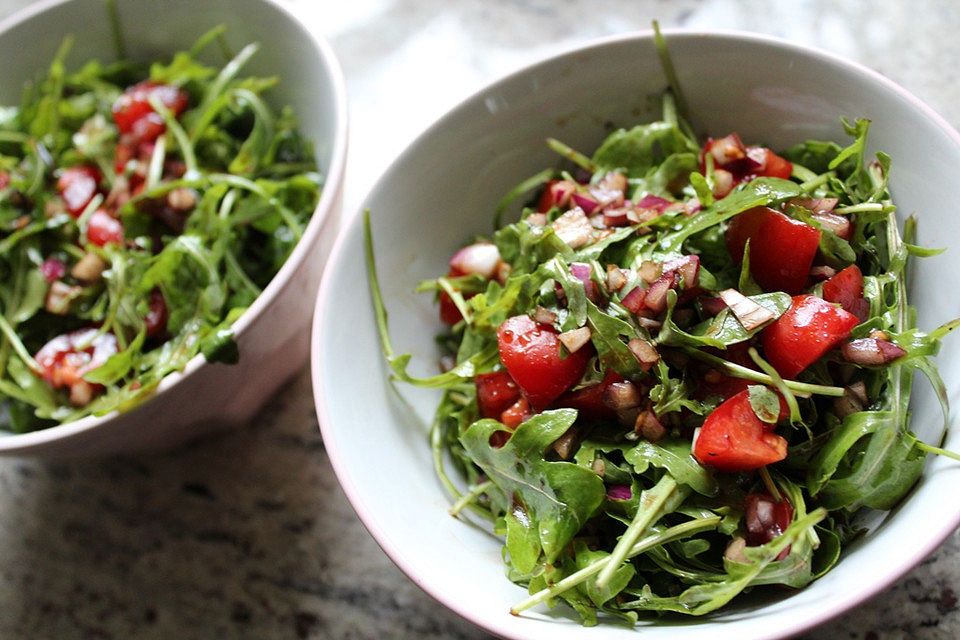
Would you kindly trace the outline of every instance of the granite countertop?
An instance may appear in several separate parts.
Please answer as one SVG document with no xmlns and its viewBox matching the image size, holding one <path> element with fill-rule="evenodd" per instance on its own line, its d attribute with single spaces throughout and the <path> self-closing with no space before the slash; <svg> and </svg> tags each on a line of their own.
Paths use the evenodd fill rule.
<svg viewBox="0 0 960 640">
<path fill-rule="evenodd" d="M 0 460 L 0 638 L 192 638 L 477 639 L 490 637 L 439 606 L 397 570 L 362 527 L 337 485 L 317 427 L 306 370 L 248 426 L 167 453 L 89 461 Z M 501 0 L 445 2 L 441 0 L 301 0 L 301 6 L 332 42 L 342 60 L 351 100 L 351 147 L 346 186 L 346 211 L 351 213 L 382 170 L 422 128 L 481 85 L 528 62 L 590 37 L 647 27 L 653 17 L 665 26 L 745 29 L 777 35 L 824 48 L 869 65 L 915 92 L 955 125 L 960 124 L 960 92 L 955 64 L 960 48 L 960 3 L 879 1 L 629 0 Z M 875 599 L 803 637 L 812 640 L 946 639 L 960 637 L 956 588 L 960 581 L 960 538 L 956 533 L 925 562 Z M 0 16 L 27 4 L 20 0 L 0 0 Z"/>
</svg>

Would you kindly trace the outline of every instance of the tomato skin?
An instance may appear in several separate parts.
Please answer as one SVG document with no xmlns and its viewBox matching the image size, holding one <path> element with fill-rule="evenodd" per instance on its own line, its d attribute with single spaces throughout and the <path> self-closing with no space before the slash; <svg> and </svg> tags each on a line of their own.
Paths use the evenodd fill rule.
<svg viewBox="0 0 960 640">
<path fill-rule="evenodd" d="M 748 390 L 744 390 L 719 405 L 707 418 L 701 428 L 694 446 L 693 456 L 701 463 L 723 472 L 736 472 L 756 469 L 783 460 L 787 453 L 787 440 L 769 431 L 773 426 L 760 420 L 750 405 Z"/>
<path fill-rule="evenodd" d="M 474 378 L 477 389 L 477 400 L 481 418 L 497 418 L 521 397 L 520 389 L 507 371 L 503 370 L 489 373 L 479 374 Z"/>
<path fill-rule="evenodd" d="M 104 209 L 99 208 L 93 212 L 88 222 L 87 238 L 92 244 L 102 247 L 108 244 L 122 244 L 124 239 L 123 226 L 121 222 L 112 216 Z"/>
<path fill-rule="evenodd" d="M 764 168 L 757 174 L 766 177 L 774 177 L 784 179 L 789 179 L 792 174 L 792 163 L 776 154 L 768 148 L 758 147 L 760 151 L 765 152 Z M 753 148 L 748 148 L 748 152 Z"/>
<path fill-rule="evenodd" d="M 612 384 L 625 381 L 616 371 L 609 370 L 601 382 L 575 391 L 569 391 L 560 396 L 552 405 L 557 407 L 578 409 L 578 417 L 584 417 L 593 419 L 616 418 L 616 412 L 608 406 L 603 400 L 607 388 Z"/>
<path fill-rule="evenodd" d="M 147 141 L 156 139 L 166 129 L 162 118 L 156 113 L 150 103 L 149 98 L 153 97 L 170 110 L 175 117 L 184 111 L 190 99 L 185 92 L 175 87 L 151 81 L 144 81 L 127 88 L 114 104 L 112 108 L 113 119 L 121 134 L 133 134 L 137 141 Z"/>
<path fill-rule="evenodd" d="M 800 295 L 794 297 L 790 308 L 778 319 L 761 332 L 761 341 L 766 359 L 785 378 L 793 378 L 829 350 L 842 342 L 859 322 L 856 316 L 818 297 L 810 295 Z"/>
<path fill-rule="evenodd" d="M 528 400 L 521 396 L 516 402 L 511 405 L 500 414 L 500 422 L 513 430 L 531 415 L 531 408 Z"/>
<path fill-rule="evenodd" d="M 589 344 L 561 359 L 561 344 L 558 338 L 558 332 L 552 325 L 538 324 L 525 314 L 509 318 L 501 324 L 497 331 L 500 360 L 536 411 L 548 405 L 582 377 L 588 362 L 594 353 L 593 347 Z"/>
<path fill-rule="evenodd" d="M 462 314 L 446 291 L 441 290 L 438 295 L 438 299 L 440 320 L 444 323 L 453 326 L 463 318 Z M 468 274 L 454 267 L 450 267 L 446 277 L 459 277 Z M 469 299 L 470 295 L 465 295 L 464 298 Z"/>
<path fill-rule="evenodd" d="M 731 221 L 725 235 L 726 242 L 731 255 L 738 264 L 743 261 L 744 248 L 748 239 L 750 240 L 750 273 L 761 287 L 769 291 L 785 291 L 791 294 L 801 293 L 806 285 L 813 260 L 817 252 L 822 231 L 765 206 L 750 208 L 736 216 Z"/>
<path fill-rule="evenodd" d="M 70 387 L 83 381 L 83 375 L 103 364 L 107 359 L 118 351 L 118 344 L 115 336 L 110 333 L 98 335 L 99 331 L 95 328 L 87 328 L 55 337 L 42 347 L 34 357 L 41 369 L 41 375 L 53 388 Z"/>
<path fill-rule="evenodd" d="M 842 270 L 823 283 L 823 298 L 829 302 L 840 304 L 843 309 L 853 314 L 861 321 L 866 320 L 869 315 L 869 302 L 864 299 L 863 294 L 864 283 L 862 273 L 854 263 Z"/>
<path fill-rule="evenodd" d="M 79 217 L 96 194 L 102 177 L 98 169 L 92 166 L 81 165 L 64 169 L 57 183 L 57 189 L 64 203 L 66 210 L 75 217 Z"/>
</svg>

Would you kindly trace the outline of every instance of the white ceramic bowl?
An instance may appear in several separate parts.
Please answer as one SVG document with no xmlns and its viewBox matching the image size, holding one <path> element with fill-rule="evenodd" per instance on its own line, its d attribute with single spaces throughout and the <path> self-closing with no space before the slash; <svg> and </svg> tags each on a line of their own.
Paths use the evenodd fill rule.
<svg viewBox="0 0 960 640">
<path fill-rule="evenodd" d="M 412 371 L 419 376 L 436 373 L 437 350 L 432 337 L 442 329 L 430 296 L 411 294 L 416 282 L 445 272 L 447 258 L 474 234 L 491 232 L 493 209 L 502 195 L 519 181 L 556 162 L 543 140 L 552 135 L 589 154 L 604 137 L 607 123 L 628 126 L 653 119 L 646 98 L 665 87 L 650 33 L 602 40 L 527 68 L 486 88 L 454 109 L 417 139 L 379 180 L 361 208 L 370 210 L 380 280 L 396 352 L 413 354 Z M 322 284 L 313 327 L 313 376 L 316 404 L 326 447 L 344 490 L 369 531 L 403 571 L 436 599 L 481 627 L 507 638 L 637 639 L 636 631 L 613 622 L 583 629 L 561 608 L 513 617 L 507 612 L 526 592 L 505 578 L 498 539 L 447 515 L 448 502 L 432 468 L 426 428 L 441 393 L 388 383 L 365 279 L 361 216 L 355 215 L 338 240 Z M 870 145 L 893 156 L 892 192 L 902 211 L 919 215 L 921 242 L 931 246 L 954 245 L 944 256 L 916 262 L 912 291 L 922 327 L 929 328 L 960 314 L 960 306 L 949 292 L 960 289 L 960 206 L 953 195 L 960 158 L 960 135 L 917 99 L 878 74 L 828 54 L 770 38 L 748 34 L 674 32 L 666 37 L 698 131 L 722 135 L 736 130 L 746 139 L 780 149 L 808 138 L 844 140 L 840 116 L 872 118 Z M 954 498 L 960 478 L 960 464 L 935 458 L 911 496 L 888 518 L 850 548 L 833 572 L 797 593 L 760 604 L 742 605 L 703 619 L 656 624 L 641 631 L 646 640 L 779 638 L 805 630 L 876 594 L 933 550 L 960 523 L 960 504 Z M 918 376 L 913 427 L 928 441 L 938 441 L 942 424 L 935 402 Z M 960 339 L 948 338 L 938 362 L 955 404 L 960 390 Z M 960 449 L 960 434 L 953 433 L 945 446 Z"/>
<path fill-rule="evenodd" d="M 271 0 L 126 0 L 117 3 L 121 29 L 129 58 L 151 60 L 189 48 L 198 36 L 220 23 L 227 27 L 226 39 L 235 51 L 251 41 L 264 45 L 242 73 L 278 77 L 281 83 L 270 95 L 276 106 L 293 105 L 302 131 L 313 144 L 320 172 L 327 177 L 320 201 L 299 245 L 265 291 L 234 325 L 241 360 L 238 365 L 209 364 L 201 355 L 191 361 L 183 372 L 166 377 L 155 396 L 129 413 L 90 418 L 32 433 L 0 435 L 0 455 L 78 456 L 154 449 L 178 443 L 211 430 L 238 424 L 250 419 L 276 389 L 302 366 L 307 359 L 308 329 L 315 292 L 339 222 L 347 133 L 347 116 L 344 84 L 340 68 L 329 45 L 285 7 Z M 56 0 L 40 2 L 0 24 L 0 59 L 4 60 L 0 83 L 0 104 L 18 104 L 25 82 L 45 72 L 65 35 L 76 34 L 67 68 L 76 69 L 88 59 L 110 60 L 115 58 L 114 40 L 103 0 Z"/>
</svg>

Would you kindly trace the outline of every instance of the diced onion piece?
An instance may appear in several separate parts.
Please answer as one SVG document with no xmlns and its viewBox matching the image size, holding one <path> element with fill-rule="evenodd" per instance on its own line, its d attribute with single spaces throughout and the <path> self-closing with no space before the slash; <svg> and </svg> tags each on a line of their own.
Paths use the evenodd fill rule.
<svg viewBox="0 0 960 640">
<path fill-rule="evenodd" d="M 886 340 L 878 338 L 861 338 L 845 343 L 842 348 L 843 357 L 848 361 L 863 366 L 874 366 L 883 365 L 904 356 L 907 352 L 895 344 Z"/>
<path fill-rule="evenodd" d="M 548 222 L 548 216 L 544 213 L 532 213 L 525 218 L 526 222 L 530 225 L 540 227 L 545 226 Z"/>
<path fill-rule="evenodd" d="M 713 174 L 714 178 L 714 185 L 712 191 L 712 195 L 718 199 L 722 199 L 732 191 L 735 184 L 734 177 L 732 173 L 724 169 L 715 169 Z"/>
<path fill-rule="evenodd" d="M 630 222 L 628 215 L 629 210 L 625 207 L 605 209 L 602 216 L 603 223 L 608 227 L 616 227 L 627 226 Z"/>
<path fill-rule="evenodd" d="M 653 195 L 647 195 L 639 201 L 636 205 L 639 209 L 652 209 L 661 213 L 675 203 L 661 197 Z"/>
<path fill-rule="evenodd" d="M 598 476 L 602 478 L 605 473 L 605 461 L 600 458 L 595 458 L 591 464 L 591 468 Z"/>
<path fill-rule="evenodd" d="M 617 411 L 634 408 L 640 405 L 642 400 L 640 392 L 636 384 L 629 381 L 610 383 L 604 390 L 603 395 L 603 403 L 610 408 Z"/>
<path fill-rule="evenodd" d="M 45 309 L 50 313 L 56 315 L 66 315 L 68 311 L 71 302 L 82 293 L 82 287 L 69 285 L 61 281 L 57 280 L 52 283 L 47 293 L 45 301 Z"/>
<path fill-rule="evenodd" d="M 593 229 L 583 210 L 579 207 L 570 210 L 563 214 L 556 220 L 551 225 L 558 237 L 568 244 L 571 248 L 576 249 L 588 244 L 592 241 Z"/>
<path fill-rule="evenodd" d="M 106 262 L 94 253 L 88 252 L 75 264 L 71 271 L 71 275 L 75 278 L 84 282 L 91 283 L 99 280 L 103 272 L 106 268 Z"/>
<path fill-rule="evenodd" d="M 831 213 L 814 213 L 813 218 L 824 229 L 830 230 L 842 239 L 849 240 L 852 236 L 853 229 L 851 221 L 847 218 L 843 216 Z"/>
<path fill-rule="evenodd" d="M 662 313 L 666 308 L 667 301 L 666 298 L 668 290 L 675 288 L 677 281 L 676 272 L 669 272 L 664 274 L 653 283 L 647 291 L 644 302 L 645 307 L 655 313 Z"/>
<path fill-rule="evenodd" d="M 607 488 L 606 496 L 610 499 L 615 500 L 629 500 L 632 496 L 632 491 L 630 487 L 625 485 L 612 485 Z"/>
<path fill-rule="evenodd" d="M 598 187 L 606 191 L 617 191 L 624 194 L 628 186 L 627 176 L 619 172 L 613 171 L 605 174 L 602 179 L 598 182 Z"/>
<path fill-rule="evenodd" d="M 662 274 L 662 268 L 660 264 L 652 261 L 644 261 L 640 266 L 637 273 L 641 280 L 642 280 L 648 284 L 651 284 L 657 280 Z"/>
<path fill-rule="evenodd" d="M 551 311 L 541 306 L 537 306 L 532 316 L 533 320 L 538 323 L 552 325 L 557 320 L 557 316 Z"/>
<path fill-rule="evenodd" d="M 722 138 L 714 140 L 710 146 L 710 152 L 718 166 L 722 167 L 728 164 L 733 163 L 746 158 L 746 150 L 738 135 L 734 133 Z"/>
<path fill-rule="evenodd" d="M 635 356 L 644 370 L 647 371 L 660 360 L 660 355 L 654 346 L 649 342 L 640 338 L 633 338 L 628 343 L 628 347 Z"/>
<path fill-rule="evenodd" d="M 639 413 L 634 426 L 634 432 L 650 442 L 657 442 L 663 438 L 666 434 L 666 430 L 653 411 L 648 409 Z"/>
<path fill-rule="evenodd" d="M 615 265 L 607 265 L 607 288 L 609 292 L 618 291 L 626 284 L 627 279 L 622 269 L 621 269 Z"/>
<path fill-rule="evenodd" d="M 719 296 L 746 330 L 750 331 L 763 325 L 775 318 L 775 313 L 743 295 L 734 289 L 728 289 L 720 292 Z"/>
<path fill-rule="evenodd" d="M 574 353 L 587 344 L 591 340 L 592 333 L 589 327 L 582 327 L 559 334 L 558 339 L 567 349 L 570 353 Z"/>
<path fill-rule="evenodd" d="M 837 271 L 831 267 L 824 265 L 818 265 L 811 268 L 810 275 L 813 280 L 824 281 L 836 275 Z"/>
<path fill-rule="evenodd" d="M 732 539 L 725 549 L 724 558 L 733 562 L 744 564 L 750 564 L 751 562 L 744 552 L 744 550 L 747 546 L 745 538 L 739 536 Z"/>
<path fill-rule="evenodd" d="M 592 195 L 578 192 L 574 192 L 572 195 L 572 202 L 578 207 L 587 215 L 591 214 L 598 208 L 599 203 Z"/>
<path fill-rule="evenodd" d="M 579 434 L 576 426 L 572 426 L 552 443 L 552 447 L 562 460 L 568 460 L 574 450 Z"/>
<path fill-rule="evenodd" d="M 663 272 L 671 271 L 675 271 L 683 278 L 684 286 L 687 290 L 697 286 L 700 264 L 700 260 L 699 256 L 693 255 L 688 255 L 665 262 L 662 266 Z"/>
<path fill-rule="evenodd" d="M 788 203 L 805 208 L 816 214 L 831 213 L 839 201 L 837 198 L 792 198 Z"/>
<path fill-rule="evenodd" d="M 636 286 L 622 298 L 621 303 L 624 307 L 632 313 L 635 314 L 639 313 L 644 307 L 644 303 L 646 295 L 646 290 L 639 286 Z"/>
<path fill-rule="evenodd" d="M 488 279 L 493 278 L 501 261 L 497 246 L 490 243 L 482 242 L 466 246 L 459 250 L 449 261 L 449 265 L 464 274 L 476 274 Z"/>
</svg>

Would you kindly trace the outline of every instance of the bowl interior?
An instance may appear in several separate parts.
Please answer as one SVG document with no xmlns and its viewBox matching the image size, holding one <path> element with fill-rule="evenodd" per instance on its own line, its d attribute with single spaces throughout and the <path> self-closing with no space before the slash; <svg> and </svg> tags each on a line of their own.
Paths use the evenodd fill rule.
<svg viewBox="0 0 960 640">
<path fill-rule="evenodd" d="M 370 210 L 378 272 L 396 352 L 413 354 L 410 371 L 421 376 L 436 373 L 437 350 L 432 337 L 442 329 L 430 296 L 411 293 L 417 282 L 445 271 L 447 258 L 474 234 L 490 234 L 494 209 L 501 196 L 523 179 L 557 162 L 543 141 L 551 135 L 588 154 L 614 126 L 629 126 L 656 118 L 649 99 L 666 86 L 649 34 L 606 40 L 528 68 L 489 87 L 456 108 L 410 146 L 381 179 L 362 207 Z M 314 383 L 324 440 L 348 497 L 379 544 L 415 582 L 452 609 L 495 633 L 512 638 L 634 637 L 634 631 L 613 623 L 585 630 L 559 609 L 511 618 L 507 609 L 525 595 L 503 575 L 499 540 L 446 514 L 447 500 L 433 473 L 426 432 L 440 393 L 392 384 L 387 379 L 364 276 L 362 221 L 357 215 L 339 241 L 323 283 L 314 326 Z M 921 244 L 941 246 L 960 231 L 958 205 L 947 195 L 952 171 L 960 162 L 960 141 L 953 130 L 911 96 L 873 72 L 820 53 L 762 36 L 678 32 L 668 35 L 669 46 L 698 131 L 720 136 L 735 130 L 745 139 L 780 149 L 811 137 L 845 142 L 840 116 L 872 119 L 870 145 L 893 156 L 891 188 L 901 212 L 918 215 Z M 847 608 L 883 587 L 921 559 L 957 525 L 960 507 L 942 500 L 960 476 L 960 466 L 933 459 L 924 478 L 898 512 L 853 546 L 833 572 L 802 591 L 764 605 L 748 604 L 700 621 L 661 623 L 644 631 L 645 638 L 696 638 L 708 622 L 715 637 L 778 637 L 797 632 Z M 942 293 L 960 286 L 960 246 L 943 255 L 914 263 L 912 295 L 923 328 L 928 329 L 959 314 L 960 305 Z M 939 442 L 942 423 L 936 403 L 922 381 L 917 382 L 913 428 L 929 442 Z M 954 403 L 960 389 L 960 342 L 948 339 L 938 362 Z M 960 436 L 953 434 L 945 445 L 958 449 Z"/>
<path fill-rule="evenodd" d="M 227 28 L 223 36 L 224 48 L 215 42 L 209 45 L 201 58 L 207 63 L 221 68 L 229 59 L 249 43 L 258 43 L 260 48 L 240 72 L 240 76 L 253 75 L 278 78 L 280 83 L 265 96 L 276 109 L 290 104 L 298 119 L 301 133 L 312 142 L 319 172 L 326 177 L 327 186 L 299 245 L 265 291 L 233 327 L 239 337 L 254 318 L 275 298 L 281 287 L 308 256 L 319 255 L 313 248 L 327 215 L 338 201 L 346 141 L 345 102 L 340 72 L 328 46 L 287 9 L 270 0 L 208 0 L 201 3 L 188 0 L 127 0 L 117 3 L 118 31 L 127 57 L 138 61 L 168 60 L 178 51 L 188 50 L 201 35 L 220 24 Z M 72 44 L 66 62 L 67 71 L 76 71 L 91 59 L 107 63 L 117 59 L 117 43 L 105 2 L 101 0 L 50 0 L 40 2 L 0 24 L 0 53 L 5 61 L 4 72 L 0 77 L 0 104 L 19 104 L 26 83 L 42 80 L 65 38 L 72 35 Z M 99 427 L 113 416 L 85 418 L 76 422 L 28 434 L 0 433 L 0 453 L 33 451 L 33 447 Z M 185 372 L 166 377 L 160 386 L 161 393 L 207 363 L 201 355 L 191 360 Z M 319 264 L 308 267 L 318 273 L 310 277 L 319 278 Z"/>
</svg>

